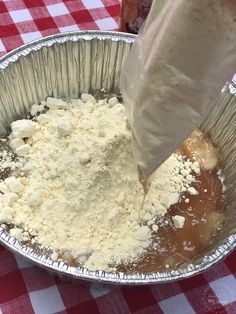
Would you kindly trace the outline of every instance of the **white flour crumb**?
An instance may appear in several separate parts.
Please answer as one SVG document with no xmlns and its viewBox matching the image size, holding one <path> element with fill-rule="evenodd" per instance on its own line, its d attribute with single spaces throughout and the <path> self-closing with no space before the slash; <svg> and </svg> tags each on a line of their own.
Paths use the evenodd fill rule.
<svg viewBox="0 0 236 314">
<path fill-rule="evenodd" d="M 187 192 L 191 195 L 197 195 L 198 193 L 198 191 L 193 187 L 188 187 Z"/>
<path fill-rule="evenodd" d="M 184 216 L 176 215 L 172 217 L 172 218 L 174 225 L 177 229 L 179 229 L 183 228 L 185 222 L 185 218 Z"/>
<path fill-rule="evenodd" d="M 21 229 L 19 228 L 12 228 L 10 231 L 10 235 L 14 237 L 19 241 L 22 241 L 23 239 L 23 233 Z"/>
<path fill-rule="evenodd" d="M 58 254 L 55 252 L 54 251 L 51 255 L 51 259 L 54 261 L 57 261 L 58 259 Z"/>
<path fill-rule="evenodd" d="M 29 153 L 30 149 L 31 148 L 29 144 L 26 144 L 16 147 L 15 152 L 18 156 L 25 156 Z"/>
<path fill-rule="evenodd" d="M 21 119 L 23 120 L 19 120 L 12 122 L 11 126 L 13 139 L 14 138 L 24 138 L 32 136 L 37 130 L 38 126 L 39 125 L 35 122 L 30 120 Z"/>
<path fill-rule="evenodd" d="M 174 154 L 157 170 L 142 210 L 141 205 L 143 190 L 138 180 L 135 161 L 132 152 L 131 133 L 127 126 L 127 121 L 124 107 L 114 98 L 97 102 L 93 96 L 88 94 L 82 94 L 82 100 L 72 100 L 70 104 L 58 99 L 49 98 L 38 107 L 34 107 L 30 112 L 38 115 L 40 106 L 50 108 L 47 112 L 35 117 L 34 121 L 26 120 L 19 120 L 12 123 L 12 132 L 10 136 L 10 144 L 15 152 L 21 156 L 25 156 L 21 169 L 24 176 L 20 177 L 16 174 L 0 183 L 0 191 L 5 194 L 0 195 L 1 208 L 0 215 L 0 223 L 13 223 L 18 227 L 10 230 L 11 235 L 23 240 L 28 238 L 28 234 L 34 236 L 31 243 L 37 243 L 43 248 L 49 248 L 54 252 L 51 256 L 52 260 L 58 260 L 58 252 L 69 252 L 73 258 L 83 266 L 91 270 L 99 270 L 113 271 L 117 265 L 138 257 L 151 243 L 151 234 L 158 231 L 157 219 L 162 221 L 170 206 L 178 202 L 182 192 L 187 190 L 191 194 L 196 192 L 191 189 L 191 184 L 195 179 L 195 174 L 200 172 L 198 163 L 193 163 L 181 156 Z M 19 226 L 28 232 L 21 236 Z"/>
<path fill-rule="evenodd" d="M 5 183 L 8 188 L 11 192 L 17 193 L 21 192 L 24 188 L 24 187 L 19 178 L 13 177 L 9 177 L 5 179 Z"/>
<path fill-rule="evenodd" d="M 158 225 L 154 224 L 152 226 L 152 230 L 155 232 L 157 232 L 159 228 Z"/>
</svg>

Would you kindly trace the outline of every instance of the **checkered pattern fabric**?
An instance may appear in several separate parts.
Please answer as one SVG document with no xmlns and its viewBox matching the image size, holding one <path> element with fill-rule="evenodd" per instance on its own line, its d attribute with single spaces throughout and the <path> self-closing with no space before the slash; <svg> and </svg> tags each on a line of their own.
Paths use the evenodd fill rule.
<svg viewBox="0 0 236 314">
<path fill-rule="evenodd" d="M 65 313 L 76 314 L 128 314 L 132 313 L 141 314 L 157 314 L 161 313 L 170 314 L 192 314 L 196 313 L 203 314 L 232 314 L 236 313 L 236 253 L 232 254 L 223 262 L 213 267 L 204 273 L 191 278 L 172 283 L 149 286 L 131 287 L 123 287 L 103 286 L 96 284 L 85 284 L 81 283 L 77 285 L 63 282 L 59 279 L 48 274 L 43 270 L 29 263 L 20 257 L 14 255 L 4 248 L 0 246 L 0 313 L 7 314 L 16 314 L 20 313 L 29 314 L 33 313 L 40 314 Z"/>
<path fill-rule="evenodd" d="M 0 56 L 9 51 L 23 44 L 39 38 L 43 36 L 69 31 L 84 30 L 116 30 L 118 27 L 120 8 L 120 0 L 38 0 L 0 0 Z"/>
<path fill-rule="evenodd" d="M 136 287 L 121 287 L 103 286 L 95 284 L 75 285 L 63 282 L 21 258 L 14 255 L 0 245 L 0 314 L 16 314 L 20 313 L 29 314 L 33 313 L 40 314 L 65 313 L 86 314 L 127 314 L 131 313 L 144 314 L 156 314 L 160 313 L 171 314 L 190 314 L 195 313 L 204 314 L 217 313 L 215 314 L 236 313 L 236 253 L 231 254 L 225 261 L 213 267 L 208 271 L 192 278 L 173 283 L 150 286 Z M 112 30 L 117 29 L 120 6 L 120 0 L 4 0 L 0 0 L 0 56 L 14 48 L 43 36 L 68 31 L 89 29 Z"/>
</svg>

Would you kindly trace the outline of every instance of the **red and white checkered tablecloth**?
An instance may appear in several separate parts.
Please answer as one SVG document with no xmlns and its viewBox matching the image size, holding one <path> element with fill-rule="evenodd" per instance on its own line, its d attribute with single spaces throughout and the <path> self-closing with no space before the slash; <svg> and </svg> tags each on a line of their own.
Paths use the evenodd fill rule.
<svg viewBox="0 0 236 314">
<path fill-rule="evenodd" d="M 182 280 L 178 282 L 151 286 L 135 287 L 102 287 L 95 284 L 88 286 L 75 286 L 48 275 L 44 270 L 30 264 L 21 258 L 15 256 L 0 245 L 0 314 L 28 314 L 32 313 L 41 314 L 64 313 L 87 314 L 127 314 L 131 313 L 144 314 L 156 314 L 160 313 L 171 314 L 213 313 L 220 314 L 228 313 L 232 314 L 236 313 L 236 252 L 232 254 L 224 261 L 204 273 L 190 279 Z M 118 27 L 120 0 L 5 0 L 0 0 L 0 56 L 14 48 L 43 36 L 67 31 L 91 29 L 104 30 L 114 30 Z"/>
<path fill-rule="evenodd" d="M 23 44 L 39 38 L 43 36 L 50 35 L 62 32 L 80 30 L 116 30 L 118 26 L 120 7 L 120 0 L 55 0 L 0 0 L 0 56 L 9 51 Z"/>
</svg>

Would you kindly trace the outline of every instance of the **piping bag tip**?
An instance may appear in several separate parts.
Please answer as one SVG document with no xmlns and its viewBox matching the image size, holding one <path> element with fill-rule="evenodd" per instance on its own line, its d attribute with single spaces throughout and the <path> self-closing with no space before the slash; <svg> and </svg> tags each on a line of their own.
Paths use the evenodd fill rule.
<svg viewBox="0 0 236 314">
<path fill-rule="evenodd" d="M 151 177 L 153 176 L 146 177 L 143 172 L 140 166 L 138 165 L 137 167 L 138 171 L 138 175 L 139 181 L 143 188 L 145 195 L 148 193 L 151 183 Z"/>
</svg>

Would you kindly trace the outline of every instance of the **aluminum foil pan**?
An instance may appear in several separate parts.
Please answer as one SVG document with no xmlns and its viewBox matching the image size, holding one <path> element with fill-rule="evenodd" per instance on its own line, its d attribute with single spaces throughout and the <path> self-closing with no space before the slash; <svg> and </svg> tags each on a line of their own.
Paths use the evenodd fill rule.
<svg viewBox="0 0 236 314">
<path fill-rule="evenodd" d="M 82 92 L 88 92 L 92 93 L 98 89 L 104 88 L 112 93 L 118 93 L 120 72 L 124 60 L 135 37 L 132 35 L 113 32 L 76 32 L 47 37 L 16 49 L 0 59 L 0 135 L 5 135 L 9 130 L 10 124 L 13 120 L 25 117 L 33 104 L 37 104 L 49 96 L 61 98 L 68 100 L 79 97 Z M 224 166 L 225 182 L 227 186 L 225 207 L 226 211 L 226 221 L 214 244 L 209 250 L 206 255 L 191 263 L 174 270 L 145 274 L 128 275 L 124 273 L 107 273 L 103 271 L 92 272 L 80 267 L 71 267 L 63 262 L 53 262 L 48 256 L 40 254 L 31 247 L 22 245 L 0 228 L 0 242 L 12 251 L 19 254 L 28 260 L 64 278 L 71 279 L 75 282 L 79 279 L 95 281 L 103 283 L 124 284 L 151 284 L 171 281 L 188 277 L 205 270 L 222 259 L 236 247 L 236 210 L 235 206 L 236 192 L 236 102 L 235 95 L 236 91 L 236 79 L 226 85 L 218 102 L 202 126 L 203 131 L 209 132 L 214 143 L 220 150 Z"/>
</svg>

